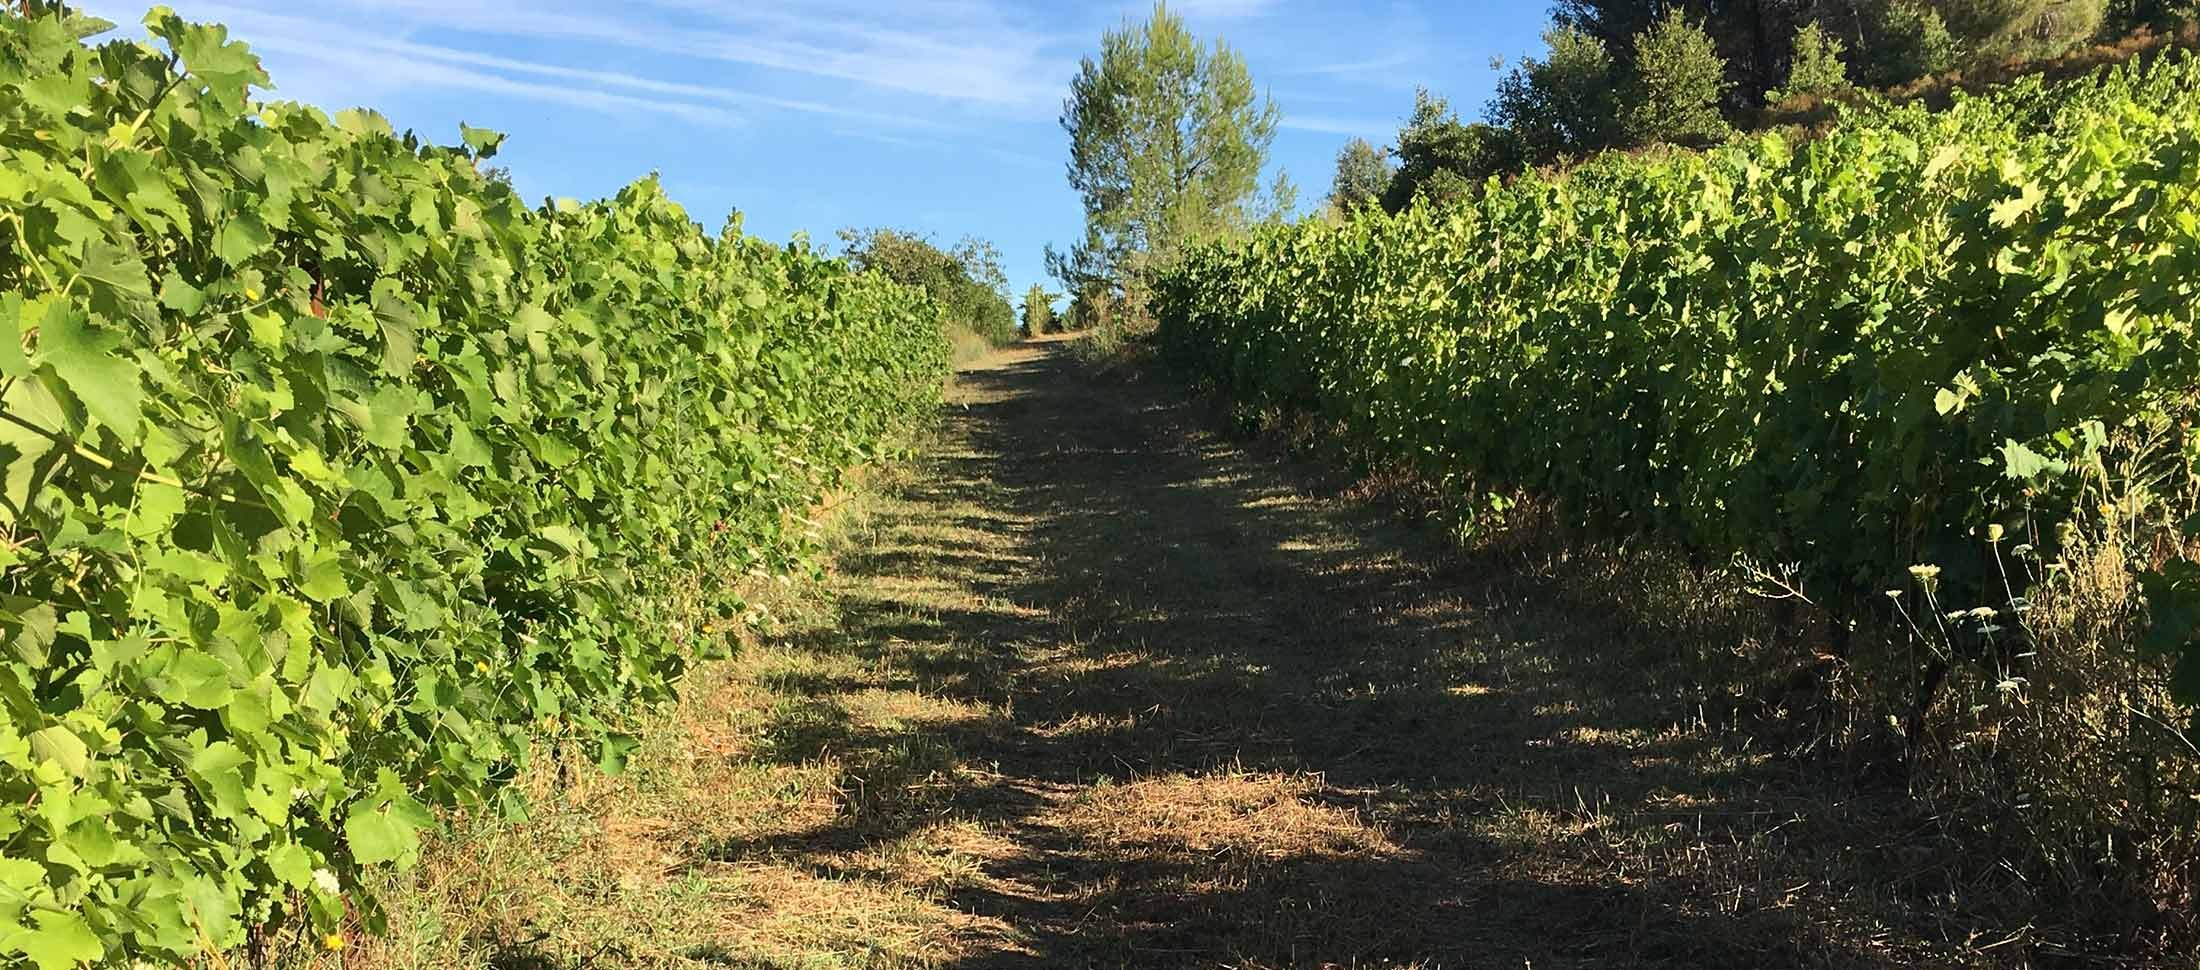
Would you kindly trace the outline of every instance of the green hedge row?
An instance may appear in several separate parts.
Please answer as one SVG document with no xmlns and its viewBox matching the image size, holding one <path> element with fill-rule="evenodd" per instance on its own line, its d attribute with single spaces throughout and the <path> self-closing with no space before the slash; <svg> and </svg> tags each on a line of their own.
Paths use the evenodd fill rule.
<svg viewBox="0 0 2200 970">
<path fill-rule="evenodd" d="M 719 578 L 792 569 L 806 548 L 798 518 L 845 468 L 873 456 L 898 425 L 936 405 L 947 349 L 930 300 L 801 247 L 770 247 L 729 229 L 709 237 L 649 179 L 604 202 L 531 209 L 480 170 L 498 136 L 467 129 L 464 148 L 424 145 L 374 115 L 254 101 L 259 62 L 222 30 L 153 11 L 150 42 L 79 43 L 74 19 L 0 15 L 0 318 L 17 336 L 0 341 L 0 960 L 54 969 L 117 960 L 177 961 L 230 947 L 298 900 L 324 930 L 360 899 L 361 867 L 412 860 L 433 806 L 488 798 L 545 730 L 600 747 L 614 765 L 629 744 L 608 720 L 623 706 L 667 697 L 706 626 L 688 620 L 737 610 Z"/>
<path fill-rule="evenodd" d="M 1860 113 L 1806 145 L 1767 136 L 1711 151 L 1605 156 L 1562 176 L 1530 173 L 1455 208 L 1302 223 L 1195 250 L 1157 282 L 1163 345 L 1195 374 L 1242 402 L 1324 415 L 1368 454 L 1406 462 L 1463 492 L 1525 491 L 1549 498 L 1573 524 L 1608 535 L 1654 536 L 1714 561 L 1740 555 L 1770 570 L 1794 570 L 1807 593 L 1846 616 L 1887 615 L 1886 591 L 1919 592 L 1910 568 L 1936 584 L 1944 607 L 1982 610 L 1966 622 L 2008 628 L 2023 603 L 2002 585 L 2017 545 L 2049 559 L 2088 482 L 2099 485 L 2107 453 L 2145 438 L 2171 438 L 2147 472 L 2181 476 L 2200 448 L 2187 432 L 2200 380 L 2194 325 L 2200 294 L 2200 62 L 2185 55 L 2052 87 L 2034 81 L 1933 114 L 1919 107 Z"/>
</svg>

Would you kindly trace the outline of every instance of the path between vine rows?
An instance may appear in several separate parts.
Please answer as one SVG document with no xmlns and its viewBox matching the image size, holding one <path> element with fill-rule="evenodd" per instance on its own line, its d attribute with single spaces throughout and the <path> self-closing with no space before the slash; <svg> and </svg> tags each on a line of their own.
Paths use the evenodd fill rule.
<svg viewBox="0 0 2200 970">
<path fill-rule="evenodd" d="M 741 887 L 708 895 L 747 900 L 719 940 L 684 956 L 739 966 L 1162 967 L 1412 966 L 1452 968 L 1910 966 L 1956 961 L 1906 905 L 1840 882 L 1839 873 L 1916 857 L 1880 806 L 1900 799 L 1829 791 L 1822 773 L 1755 751 L 1736 732 L 1703 728 L 1658 671 L 1664 645 L 1608 591 L 1576 589 L 1453 554 L 1439 530 L 1316 486 L 1305 469 L 1222 432 L 1209 407 L 1155 381 L 1090 378 L 1063 342 L 1035 342 L 995 353 L 960 375 L 938 438 L 867 516 L 828 582 L 834 618 L 742 660 L 758 719 L 746 756 L 790 779 L 778 807 L 749 807 L 707 850 Z"/>
</svg>

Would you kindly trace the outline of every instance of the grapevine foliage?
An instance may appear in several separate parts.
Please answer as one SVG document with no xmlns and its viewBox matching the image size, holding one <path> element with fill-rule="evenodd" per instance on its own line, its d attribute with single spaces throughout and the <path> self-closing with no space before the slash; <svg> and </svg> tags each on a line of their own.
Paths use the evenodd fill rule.
<svg viewBox="0 0 2200 970">
<path fill-rule="evenodd" d="M 160 8 L 145 19 L 157 41 L 84 45 L 61 16 L 0 16 L 0 326 L 0 504 L 0 964 L 54 969 L 119 960 L 178 961 L 231 946 L 293 899 L 326 928 L 357 898 L 362 867 L 411 862 L 434 807 L 488 798 L 545 730 L 620 759 L 619 710 L 668 696 L 702 628 L 681 621 L 738 609 L 708 577 L 788 571 L 806 551 L 796 519 L 849 466 L 874 455 L 896 424 L 936 404 L 947 357 L 935 306 L 918 294 L 808 250 L 704 233 L 648 179 L 603 202 L 531 208 L 479 170 L 500 136 L 467 128 L 460 148 L 397 136 L 379 115 L 255 101 L 266 76 L 245 46 Z"/>
<path fill-rule="evenodd" d="M 1714 561 L 1732 555 L 1795 571 L 1806 592 L 1855 617 L 1919 565 L 1954 605 L 2013 604 L 1997 554 L 2023 543 L 2050 557 L 2087 481 L 2099 482 L 2105 447 L 2167 429 L 2179 442 L 2157 479 L 2191 468 L 2195 442 L 2185 434 L 2200 373 L 2193 336 L 2200 291 L 2200 61 L 2182 56 L 2051 87 L 2034 80 L 1935 114 L 1918 107 L 1857 113 L 1825 137 L 1797 147 L 1773 135 L 1706 152 L 1604 157 L 1560 178 L 1531 172 L 1459 206 L 1273 228 L 1195 250 L 1160 279 L 1156 300 L 1166 348 L 1193 372 L 1241 402 L 1323 415 L 1370 454 L 1408 462 L 1453 488 L 1540 493 L 1577 526 L 1610 535 L 1659 537 Z"/>
</svg>

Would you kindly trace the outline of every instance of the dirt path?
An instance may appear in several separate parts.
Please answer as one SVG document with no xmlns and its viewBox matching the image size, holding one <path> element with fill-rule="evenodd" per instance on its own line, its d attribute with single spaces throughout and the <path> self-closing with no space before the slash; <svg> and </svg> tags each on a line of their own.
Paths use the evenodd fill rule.
<svg viewBox="0 0 2200 970">
<path fill-rule="evenodd" d="M 852 965 L 917 963 L 958 967 L 1285 967 L 1414 965 L 1445 968 L 1919 966 L 1941 948 L 1871 921 L 1888 901 L 1837 883 L 1843 868 L 1917 857 L 1868 805 L 1726 731 L 1704 728 L 1671 648 L 1618 603 L 1619 590 L 1557 592 L 1548 581 L 1452 563 L 1434 529 L 1406 528 L 1362 503 L 1308 496 L 1301 476 L 1214 433 L 1200 409 L 1160 386 L 1086 379 L 1060 342 L 996 354 L 962 377 L 939 444 L 870 524 L 861 553 L 842 560 L 832 581 L 841 621 L 763 658 L 755 676 L 779 693 L 761 752 L 787 766 L 833 765 L 836 806 L 721 845 L 718 858 L 746 866 L 780 866 L 929 901 L 897 924 L 928 942 L 882 949 Z"/>
<path fill-rule="evenodd" d="M 1810 703 L 1723 702 L 1734 686 L 1778 682 L 1755 662 L 1799 655 L 1802 644 L 1768 644 L 1764 611 L 1653 554 L 1467 555 L 1445 535 L 1222 433 L 1212 409 L 1161 383 L 1094 377 L 1058 341 L 997 352 L 960 376 L 944 421 L 915 462 L 892 464 L 826 521 L 836 563 L 822 584 L 749 584 L 759 635 L 733 659 L 698 666 L 672 709 L 634 712 L 641 745 L 616 777 L 594 770 L 592 750 L 541 758 L 514 782 L 532 807 L 526 820 L 463 812 L 421 865 L 384 892 L 389 932 L 295 965 L 410 970 L 1163 968 L 1691 968 L 2028 966 L 2043 901 L 1991 858 L 1938 839 L 1933 805 L 1819 747 L 1836 712 Z"/>
</svg>

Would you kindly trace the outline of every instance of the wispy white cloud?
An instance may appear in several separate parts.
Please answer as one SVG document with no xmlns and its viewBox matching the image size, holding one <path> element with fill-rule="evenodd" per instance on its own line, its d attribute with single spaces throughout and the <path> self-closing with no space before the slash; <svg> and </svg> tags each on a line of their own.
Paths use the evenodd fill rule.
<svg viewBox="0 0 2200 970">
<path fill-rule="evenodd" d="M 1280 104 L 1290 106 L 1305 104 L 1336 105 L 1357 103 L 1360 99 L 1333 92 L 1317 90 L 1309 87 L 1293 87 L 1286 89 L 1280 88 L 1269 91 L 1269 96 Z"/>
<path fill-rule="evenodd" d="M 373 48 L 413 58 L 476 66 L 501 71 L 558 78 L 603 87 L 611 87 L 706 102 L 718 102 L 738 107 L 761 107 L 825 115 L 903 127 L 928 125 L 928 121 L 905 114 L 897 115 L 854 109 L 811 100 L 786 98 L 715 86 L 666 81 L 618 72 L 575 68 L 434 46 L 368 39 L 364 42 Z"/>
<path fill-rule="evenodd" d="M 353 76 L 385 84 L 396 83 L 464 90 L 544 101 L 614 115 L 636 112 L 658 114 L 693 123 L 723 127 L 740 127 L 746 119 L 727 109 L 683 101 L 629 96 L 590 88 L 532 82 L 445 63 L 393 54 L 389 49 L 346 47 L 277 35 L 254 38 L 255 48 L 315 60 L 353 72 Z"/>
<path fill-rule="evenodd" d="M 1419 58 L 1417 51 L 1401 50 L 1376 57 L 1302 67 L 1285 73 L 1295 76 L 1326 76 L 1346 78 L 1389 77 L 1414 64 Z"/>
<path fill-rule="evenodd" d="M 835 128 L 830 131 L 837 137 L 849 138 L 906 148 L 929 149 L 938 147 L 939 143 L 895 135 L 868 129 L 856 128 Z"/>
<path fill-rule="evenodd" d="M 741 99 L 718 89 L 672 85 L 632 76 L 581 70 L 419 44 L 363 30 L 354 24 L 319 20 L 227 3 L 186 3 L 182 12 L 188 18 L 221 22 L 256 51 L 284 56 L 289 62 L 277 81 L 277 95 L 301 94 L 327 108 L 340 108 L 406 88 L 446 89 L 512 97 L 619 116 L 641 113 L 721 128 L 740 127 L 748 119 L 728 105 Z M 525 79 L 514 74 L 567 83 Z M 617 88 L 657 97 L 608 90 Z"/>
<path fill-rule="evenodd" d="M 639 14 L 603 15 L 600 7 L 504 0 L 342 0 L 356 8 L 396 15 L 411 23 L 501 37 L 580 40 L 650 54 L 739 64 L 771 71 L 823 77 L 896 92 L 1025 112 L 1048 106 L 1074 64 L 1075 37 L 1031 28 L 990 3 L 968 2 L 897 5 L 796 5 L 790 0 L 757 0 L 736 4 L 709 4 L 685 0 L 651 0 Z M 673 19 L 648 14 L 648 8 L 684 15 Z"/>
<path fill-rule="evenodd" d="M 1385 120 L 1285 113 L 1278 122 L 1283 128 L 1318 133 L 1359 137 L 1380 140 L 1394 135 L 1398 128 L 1397 122 Z"/>
<path fill-rule="evenodd" d="M 1093 25 L 1007 0 L 745 0 L 629 0 L 609 5 L 596 0 L 328 0 L 301 6 L 278 0 L 175 0 L 189 16 L 227 21 L 244 38 L 306 62 L 385 87 L 434 86 L 522 97 L 610 113 L 638 111 L 724 127 L 782 111 L 839 119 L 835 130 L 961 128 L 996 120 L 1030 124 L 1052 115 L 1077 55 L 1090 49 Z M 1279 76 L 1317 82 L 1395 80 L 1419 59 L 1414 49 L 1393 47 L 1386 53 L 1282 69 Z M 1171 8 L 1196 17 L 1254 20 L 1283 8 L 1284 0 L 1171 0 Z M 1286 128 L 1378 137 L 1394 124 L 1332 115 L 1285 115 Z M 1293 23 L 1244 27 L 1257 46 L 1304 48 Z M 734 85 L 708 83 L 714 64 L 734 65 Z M 318 77 L 287 69 L 285 77 L 318 88 Z M 412 41 L 415 34 L 434 35 L 435 44 Z"/>
<path fill-rule="evenodd" d="M 283 93 L 301 89 L 312 100 L 327 100 L 332 93 L 349 99 L 411 87 L 456 89 L 519 97 L 616 114 L 637 111 L 722 127 L 736 125 L 758 113 L 778 111 L 812 114 L 896 129 L 938 128 L 940 122 L 919 112 L 877 110 L 846 104 L 507 56 L 449 46 L 414 43 L 404 37 L 429 26 L 470 34 L 607 38 L 643 49 L 661 48 L 684 32 L 671 29 L 636 29 L 631 19 L 613 20 L 549 10 L 526 10 L 525 27 L 517 31 L 498 0 L 476 0 L 460 4 L 427 3 L 416 0 L 349 0 L 352 16 L 323 7 L 330 19 L 307 17 L 242 3 L 184 1 L 186 16 L 223 22 L 255 47 L 297 60 L 283 73 Z M 394 8 L 405 16 L 390 18 L 386 8 Z M 672 46 L 684 49 L 696 43 L 691 39 Z"/>
<path fill-rule="evenodd" d="M 1056 170 L 1060 170 L 1064 164 L 1063 159 L 1048 158 L 1026 152 L 1016 151 L 994 147 L 985 147 L 980 149 L 991 157 L 1014 164 L 1030 167 Z"/>
</svg>

